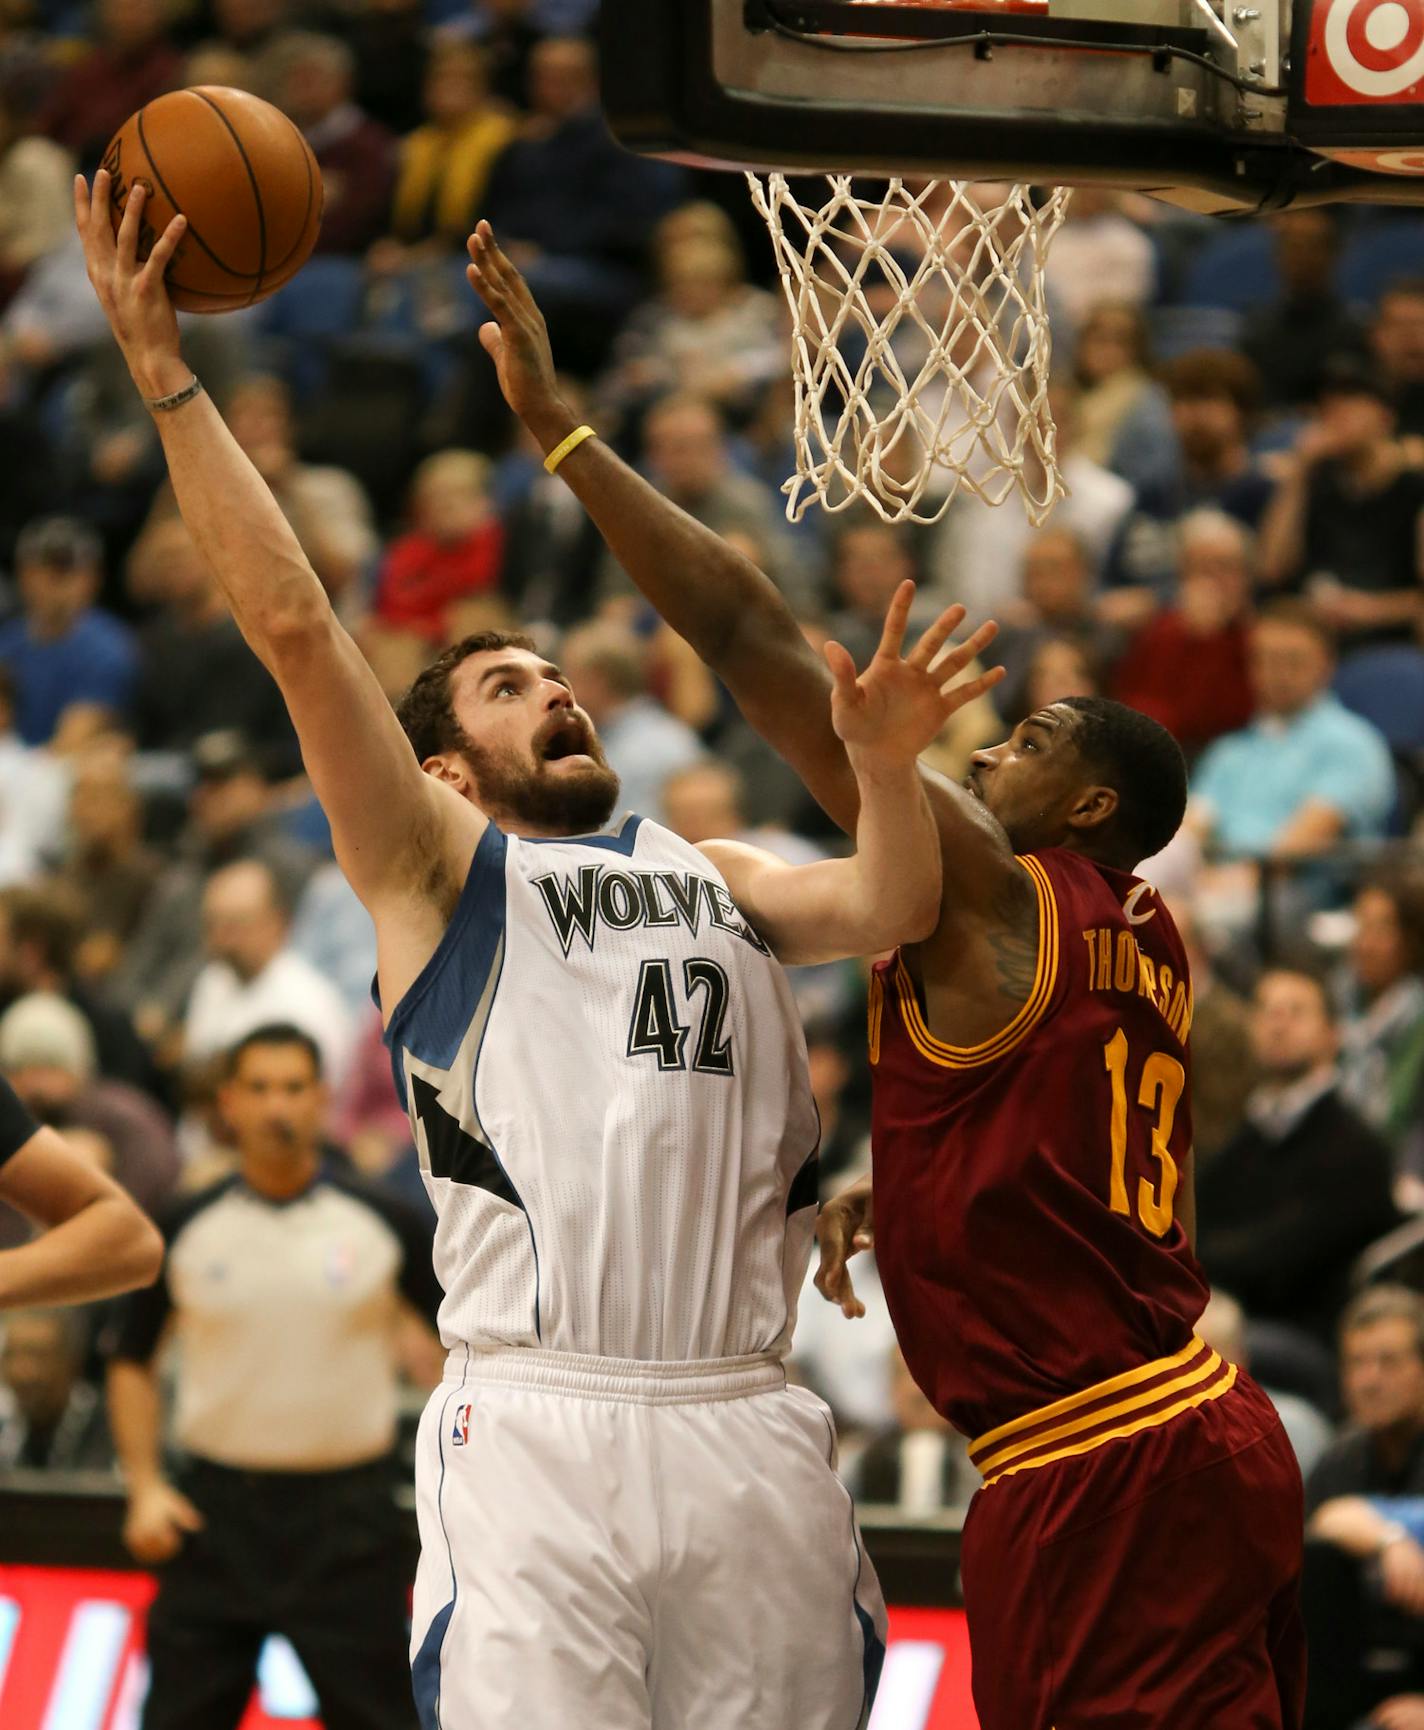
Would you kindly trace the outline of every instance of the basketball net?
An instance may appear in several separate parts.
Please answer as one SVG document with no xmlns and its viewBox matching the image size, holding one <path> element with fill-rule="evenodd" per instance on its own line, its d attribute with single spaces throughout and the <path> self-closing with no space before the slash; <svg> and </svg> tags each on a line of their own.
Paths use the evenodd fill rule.
<svg viewBox="0 0 1424 1730">
<path fill-rule="evenodd" d="M 782 174 L 747 175 L 754 202 L 768 224 L 793 325 L 796 472 L 786 483 L 787 517 L 798 522 L 814 499 L 832 513 L 864 501 L 886 522 L 937 523 L 962 491 L 997 506 L 1018 490 L 1030 523 L 1038 527 L 1065 490 L 1058 468 L 1048 396 L 1051 344 L 1043 274 L 1049 245 L 1063 218 L 1069 191 L 1056 188 L 1036 207 L 1029 186 L 892 179 L 882 196 L 858 196 L 850 177 L 826 177 L 830 196 L 819 206 L 800 203 Z"/>
</svg>

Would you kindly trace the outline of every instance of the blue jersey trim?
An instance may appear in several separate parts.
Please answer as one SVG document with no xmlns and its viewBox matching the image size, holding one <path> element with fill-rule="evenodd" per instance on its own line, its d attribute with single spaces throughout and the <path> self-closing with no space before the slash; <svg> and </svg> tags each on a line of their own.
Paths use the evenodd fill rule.
<svg viewBox="0 0 1424 1730">
<path fill-rule="evenodd" d="M 529 844 L 568 845 L 584 846 L 617 853 L 626 857 L 632 857 L 635 849 L 638 830 L 644 820 L 641 816 L 629 814 L 625 819 L 616 835 L 599 834 L 563 837 L 553 836 L 519 836 L 520 841 Z"/>
<path fill-rule="evenodd" d="M 434 953 L 396 1007 L 382 1036 L 391 1052 L 396 1087 L 403 1108 L 409 1110 L 401 1052 L 403 1046 L 420 1060 L 448 1071 L 469 1028 L 471 1015 L 481 998 L 505 932 L 507 837 L 491 823 L 482 834 L 453 916 Z"/>
<path fill-rule="evenodd" d="M 440 1700 L 442 1647 L 458 1599 L 458 1588 L 449 1533 L 443 1518 L 443 1490 L 445 1478 L 445 1433 L 446 1415 L 451 1401 L 464 1391 L 466 1383 L 462 1380 L 460 1386 L 447 1395 L 441 1407 L 439 1423 L 440 1474 L 436 1498 L 437 1517 L 445 1543 L 450 1574 L 450 1600 L 434 1616 L 411 1663 L 413 1695 L 421 1730 L 440 1730 Z"/>
</svg>

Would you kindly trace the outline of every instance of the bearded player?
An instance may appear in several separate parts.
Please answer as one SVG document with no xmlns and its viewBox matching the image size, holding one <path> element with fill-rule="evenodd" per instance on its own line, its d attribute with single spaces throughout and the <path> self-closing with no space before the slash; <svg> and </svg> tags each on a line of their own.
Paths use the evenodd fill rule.
<svg viewBox="0 0 1424 1730">
<path fill-rule="evenodd" d="M 1296 1600 L 1302 1545 L 1302 1489 L 1294 1457 L 1269 1400 L 1194 1334 L 1207 1292 L 1194 1256 L 1188 1044 L 1193 1002 L 1186 956 L 1167 907 L 1133 867 L 1169 841 L 1184 815 L 1187 777 L 1179 747 L 1158 724 L 1113 702 L 1072 698 L 1032 714 L 1003 745 L 977 753 L 965 785 L 923 773 L 944 877 L 937 928 L 876 967 L 869 1006 L 874 1086 L 873 1227 L 881 1276 L 907 1364 L 938 1410 L 968 1436 L 985 1481 L 968 1514 L 961 1558 L 982 1730 L 1221 1730 L 1272 1730 L 1300 1722 L 1305 1657 Z M 582 438 L 560 471 L 637 585 L 728 686 L 748 720 L 782 753 L 841 827 L 853 832 L 860 804 L 850 763 L 827 718 L 826 677 L 777 591 L 760 572 L 660 496 L 579 425 L 558 395 L 542 320 L 524 283 L 483 223 L 470 240 L 471 278 L 496 321 L 480 331 L 508 401 L 547 451 Z M 822 1214 L 821 1290 L 855 1314 L 847 1257 L 872 1239 L 872 1192 L 857 1185 Z"/>
<path fill-rule="evenodd" d="M 277 504 L 183 361 L 163 273 L 183 230 L 176 218 L 143 263 L 136 256 L 145 189 L 133 187 L 115 240 L 105 173 L 74 189 L 89 275 L 161 438 L 178 505 L 245 635 L 282 689 L 343 870 L 374 920 L 385 1031 L 433 1205 L 448 1372 L 424 1414 L 416 1449 L 421 1548 L 411 1642 L 416 1700 L 424 1728 L 519 1724 L 629 1730 L 848 1730 L 867 1721 L 883 1644 L 884 1607 L 833 1464 L 834 1435 L 823 1404 L 787 1383 L 783 1363 L 814 1232 L 817 1128 L 801 1029 L 779 957 L 802 962 L 865 953 L 931 929 L 940 895 L 940 861 L 915 759 L 947 718 L 989 681 L 953 682 L 990 631 L 941 656 L 959 611 L 940 618 L 907 656 L 899 652 L 914 585 L 893 598 L 879 654 L 863 676 L 833 646 L 835 724 L 858 791 L 857 854 L 796 869 L 737 842 L 693 846 L 636 816 L 609 830 L 619 786 L 567 681 L 526 639 L 491 632 L 457 643 L 420 676 L 395 713 L 333 609 Z"/>
</svg>

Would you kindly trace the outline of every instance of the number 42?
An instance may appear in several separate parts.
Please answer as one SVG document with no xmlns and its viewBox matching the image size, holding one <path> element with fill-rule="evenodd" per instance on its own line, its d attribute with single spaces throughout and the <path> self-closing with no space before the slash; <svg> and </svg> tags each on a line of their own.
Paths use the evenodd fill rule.
<svg viewBox="0 0 1424 1730">
<path fill-rule="evenodd" d="M 1137 1093 L 1137 1106 L 1156 1114 L 1152 1130 L 1151 1152 L 1160 1165 L 1160 1181 L 1156 1191 L 1146 1177 L 1139 1178 L 1137 1189 L 1137 1214 L 1143 1226 L 1156 1237 L 1164 1236 L 1172 1224 L 1178 1169 L 1169 1147 L 1177 1106 L 1185 1086 L 1185 1071 L 1181 1063 L 1166 1053 L 1153 1052 L 1144 1063 Z M 1104 1049 L 1104 1062 L 1112 1084 L 1110 1205 L 1114 1214 L 1131 1215 L 1126 1178 L 1129 1108 L 1127 1082 L 1129 1047 L 1125 1033 L 1120 1027 Z"/>
<path fill-rule="evenodd" d="M 687 1068 L 685 1048 L 692 1028 L 678 1016 L 670 960 L 646 958 L 641 965 L 627 1045 L 628 1056 L 654 1055 L 663 1072 Z M 689 1001 L 695 992 L 703 995 L 701 1021 L 693 1051 L 692 1069 L 700 1073 L 732 1076 L 734 1069 L 730 1038 L 723 1036 L 731 988 L 727 974 L 717 961 L 695 956 L 683 961 L 683 991 Z"/>
</svg>

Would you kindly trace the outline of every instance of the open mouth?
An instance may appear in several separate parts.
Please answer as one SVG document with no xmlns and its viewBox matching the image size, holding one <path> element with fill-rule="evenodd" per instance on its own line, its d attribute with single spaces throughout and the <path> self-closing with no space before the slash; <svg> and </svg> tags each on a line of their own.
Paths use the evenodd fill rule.
<svg viewBox="0 0 1424 1730">
<path fill-rule="evenodd" d="M 540 754 L 546 762 L 555 762 L 573 756 L 588 755 L 588 739 L 583 723 L 572 717 L 557 724 L 542 744 Z"/>
</svg>

